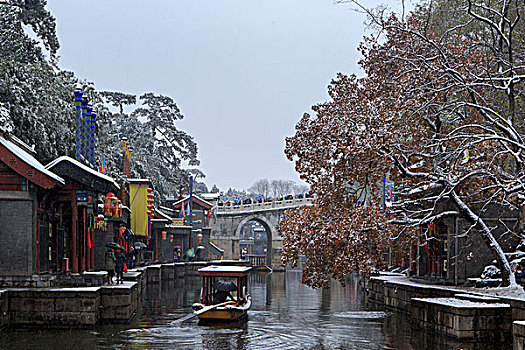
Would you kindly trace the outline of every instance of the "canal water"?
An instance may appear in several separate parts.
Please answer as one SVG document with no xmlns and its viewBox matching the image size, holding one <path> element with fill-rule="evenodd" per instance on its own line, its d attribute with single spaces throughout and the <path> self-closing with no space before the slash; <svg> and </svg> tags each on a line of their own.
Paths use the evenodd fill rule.
<svg viewBox="0 0 525 350">
<path fill-rule="evenodd" d="M 426 331 L 414 331 L 406 317 L 367 307 L 358 286 L 358 275 L 349 276 L 345 287 L 336 282 L 327 290 L 312 289 L 301 284 L 301 272 L 289 271 L 263 275 L 251 274 L 249 291 L 252 296 L 252 305 L 247 320 L 227 325 L 199 325 L 196 319 L 181 324 L 173 322 L 191 312 L 191 304 L 198 299 L 200 291 L 200 279 L 196 278 L 158 286 L 149 286 L 143 295 L 142 306 L 136 318 L 130 325 L 104 325 L 88 330 L 25 330 L 0 332 L 0 349 L 208 349 L 212 350 L 247 349 L 309 349 L 313 350 L 336 349 L 448 349 L 499 349 L 508 347 L 502 344 L 460 342 Z"/>
</svg>

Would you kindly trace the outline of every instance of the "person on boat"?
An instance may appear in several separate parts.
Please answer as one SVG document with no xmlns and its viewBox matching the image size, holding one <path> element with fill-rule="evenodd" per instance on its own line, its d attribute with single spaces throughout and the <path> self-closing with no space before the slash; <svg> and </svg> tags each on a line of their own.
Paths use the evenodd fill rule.
<svg viewBox="0 0 525 350">
<path fill-rule="evenodd" d="M 214 304 L 224 303 L 229 297 L 230 299 L 231 300 L 235 300 L 229 291 L 216 291 L 214 294 L 213 300 L 213 304 Z"/>
</svg>

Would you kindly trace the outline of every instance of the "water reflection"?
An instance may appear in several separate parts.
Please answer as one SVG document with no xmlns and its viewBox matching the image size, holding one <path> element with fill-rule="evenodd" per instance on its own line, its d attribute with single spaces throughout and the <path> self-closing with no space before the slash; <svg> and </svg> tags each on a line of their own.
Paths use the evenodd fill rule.
<svg viewBox="0 0 525 350">
<path fill-rule="evenodd" d="M 199 298 L 201 279 L 189 279 L 148 287 L 143 296 L 142 306 L 136 319 L 131 325 L 111 326 L 100 326 L 93 330 L 53 331 L 9 331 L 0 333 L 2 348 L 12 349 L 25 348 L 41 348 L 44 343 L 51 348 L 100 349 L 226 349 L 313 349 L 317 350 L 328 349 L 485 349 L 493 349 L 494 344 L 463 343 L 428 332 L 412 330 L 409 319 L 374 308 L 365 308 L 357 275 L 348 276 L 345 288 L 335 281 L 329 290 L 315 290 L 302 285 L 300 272 L 289 271 L 285 273 L 275 273 L 267 275 L 251 274 L 249 291 L 252 296 L 252 306 L 247 320 L 225 325 L 199 325 L 196 319 L 186 323 L 172 323 L 191 312 L 191 304 Z"/>
</svg>

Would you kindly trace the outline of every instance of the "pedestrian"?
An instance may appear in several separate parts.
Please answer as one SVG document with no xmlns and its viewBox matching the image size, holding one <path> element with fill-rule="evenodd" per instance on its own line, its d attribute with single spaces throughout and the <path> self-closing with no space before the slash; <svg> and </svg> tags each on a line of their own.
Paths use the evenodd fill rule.
<svg viewBox="0 0 525 350">
<path fill-rule="evenodd" d="M 127 267 L 129 268 L 133 268 L 135 264 L 134 265 L 135 258 L 135 254 L 136 252 L 134 248 L 132 246 L 128 254 L 128 262 Z"/>
<path fill-rule="evenodd" d="M 113 278 L 115 270 L 115 264 L 116 258 L 114 253 L 112 249 L 108 248 L 105 254 L 105 268 L 108 274 L 108 282 L 109 284 L 113 284 Z"/>
<path fill-rule="evenodd" d="M 125 263 L 126 259 L 124 253 L 119 249 L 117 249 L 115 269 L 117 278 L 117 284 L 122 284 L 123 282 L 123 275 Z"/>
<path fill-rule="evenodd" d="M 525 260 L 522 259 L 519 263 L 517 267 L 514 272 L 516 278 L 524 278 L 525 276 Z"/>
</svg>

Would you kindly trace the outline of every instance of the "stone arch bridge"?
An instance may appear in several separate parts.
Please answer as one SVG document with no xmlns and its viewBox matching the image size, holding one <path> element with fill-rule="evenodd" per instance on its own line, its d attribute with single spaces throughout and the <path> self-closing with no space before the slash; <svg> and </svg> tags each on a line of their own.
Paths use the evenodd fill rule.
<svg viewBox="0 0 525 350">
<path fill-rule="evenodd" d="M 218 208 L 216 222 L 212 227 L 212 232 L 213 242 L 222 249 L 224 249 L 224 259 L 239 259 L 240 255 L 240 244 L 243 226 L 251 221 L 255 221 L 262 225 L 266 232 L 267 240 L 266 265 L 271 267 L 274 270 L 282 270 L 280 259 L 282 248 L 282 239 L 276 227 L 281 217 L 286 209 L 306 205 L 311 205 L 313 198 L 295 199 L 248 204 L 241 204 L 229 206 L 222 206 Z"/>
</svg>

